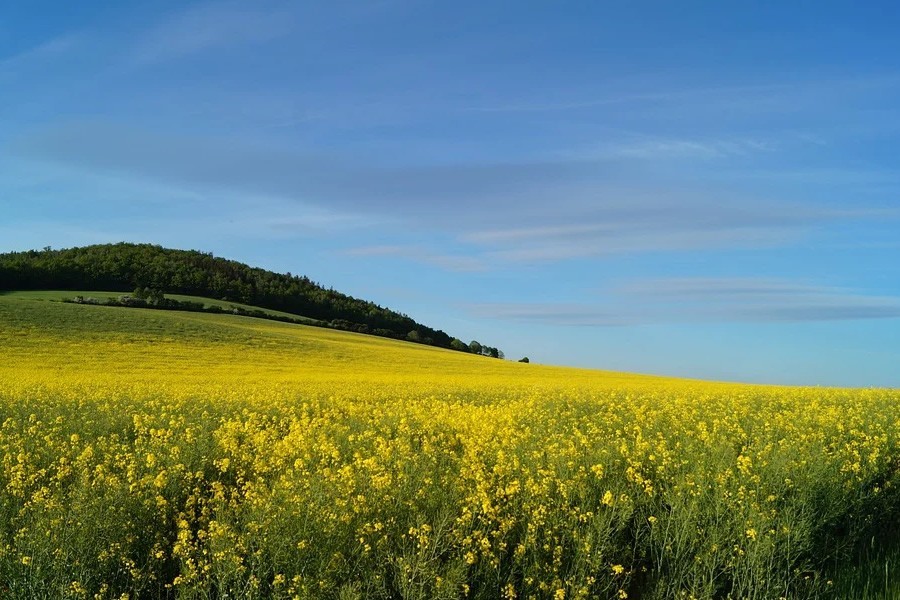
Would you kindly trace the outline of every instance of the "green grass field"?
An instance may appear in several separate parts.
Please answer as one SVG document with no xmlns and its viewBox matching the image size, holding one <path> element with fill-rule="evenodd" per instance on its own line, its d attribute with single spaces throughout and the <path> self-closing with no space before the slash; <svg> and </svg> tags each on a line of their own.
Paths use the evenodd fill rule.
<svg viewBox="0 0 900 600">
<path fill-rule="evenodd" d="M 205 307 L 218 307 L 224 310 L 229 310 L 235 308 L 251 311 L 260 311 L 268 315 L 305 321 L 316 324 L 318 320 L 302 316 L 270 309 L 257 307 L 235 302 L 177 294 L 166 294 L 166 297 L 174 300 L 200 303 Z M 70 300 L 78 296 L 85 298 L 94 298 L 100 300 L 118 298 L 124 294 L 120 292 L 84 291 L 17 291 L 5 293 L 8 297 L 15 298 L 54 301 Z"/>
</svg>

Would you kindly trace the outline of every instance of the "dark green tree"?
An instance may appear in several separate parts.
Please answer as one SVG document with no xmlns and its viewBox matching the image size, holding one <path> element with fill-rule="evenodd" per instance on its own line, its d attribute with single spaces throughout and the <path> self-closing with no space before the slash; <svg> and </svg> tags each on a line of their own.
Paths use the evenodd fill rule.
<svg viewBox="0 0 900 600">
<path fill-rule="evenodd" d="M 453 338 L 450 343 L 450 347 L 451 349 L 463 352 L 469 352 L 470 350 L 469 346 L 457 338 Z"/>
</svg>

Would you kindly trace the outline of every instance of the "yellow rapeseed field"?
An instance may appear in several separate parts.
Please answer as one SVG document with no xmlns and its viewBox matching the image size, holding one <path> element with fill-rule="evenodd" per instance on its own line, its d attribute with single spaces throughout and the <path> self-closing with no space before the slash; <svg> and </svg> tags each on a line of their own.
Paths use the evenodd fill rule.
<svg viewBox="0 0 900 600">
<path fill-rule="evenodd" d="M 64 304 L 12 294 L 0 297 L 0 598 L 407 598 L 414 599 L 745 598 L 766 599 L 828 597 L 832 567 L 851 555 L 855 544 L 898 516 L 900 456 L 900 392 L 731 385 L 519 364 L 371 337 L 239 317 Z"/>
</svg>

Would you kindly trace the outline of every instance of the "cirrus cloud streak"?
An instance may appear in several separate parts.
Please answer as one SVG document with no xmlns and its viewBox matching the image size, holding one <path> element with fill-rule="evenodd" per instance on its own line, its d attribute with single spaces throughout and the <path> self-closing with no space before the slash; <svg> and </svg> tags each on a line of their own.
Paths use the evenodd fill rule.
<svg viewBox="0 0 900 600">
<path fill-rule="evenodd" d="M 476 304 L 467 306 L 470 313 L 477 316 L 554 325 L 605 326 L 695 322 L 757 322 L 762 323 L 836 321 L 864 319 L 900 319 L 900 297 L 868 294 L 852 289 L 803 283 L 777 278 L 692 278 L 666 278 L 637 280 L 619 286 L 593 303 L 510 303 Z"/>
</svg>

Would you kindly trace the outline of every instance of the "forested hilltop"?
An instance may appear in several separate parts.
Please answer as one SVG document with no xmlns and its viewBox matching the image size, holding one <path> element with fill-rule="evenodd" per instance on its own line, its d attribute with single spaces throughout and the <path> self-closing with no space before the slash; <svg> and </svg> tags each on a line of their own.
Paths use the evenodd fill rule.
<svg viewBox="0 0 900 600">
<path fill-rule="evenodd" d="M 499 350 L 474 342 L 466 344 L 442 331 L 425 326 L 405 315 L 324 287 L 303 276 L 276 273 L 218 257 L 206 252 L 170 249 L 150 244 L 117 243 L 56 250 L 48 249 L 0 254 L 0 290 L 96 290 L 130 292 L 137 289 L 149 289 L 164 293 L 200 296 L 237 302 L 315 319 L 337 328 L 401 339 L 462 351 L 499 356 Z"/>
</svg>

